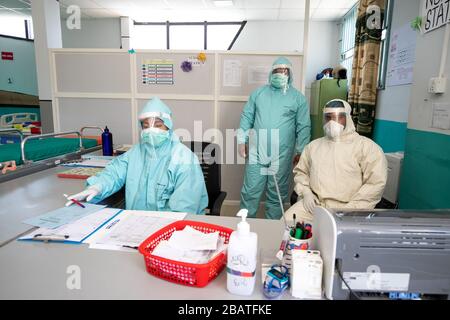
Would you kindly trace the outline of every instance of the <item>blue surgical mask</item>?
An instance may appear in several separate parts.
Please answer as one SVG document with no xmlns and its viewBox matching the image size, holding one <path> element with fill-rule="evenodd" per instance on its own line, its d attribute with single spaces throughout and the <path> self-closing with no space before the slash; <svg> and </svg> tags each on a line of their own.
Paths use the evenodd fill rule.
<svg viewBox="0 0 450 320">
<path fill-rule="evenodd" d="M 143 143 L 147 143 L 155 147 L 158 147 L 165 143 L 169 138 L 169 131 L 167 131 L 157 128 L 151 127 L 153 128 L 149 128 L 142 130 L 141 135 L 141 139 Z"/>
<path fill-rule="evenodd" d="M 272 86 L 278 89 L 283 89 L 287 86 L 288 82 L 289 76 L 284 74 L 278 73 L 274 73 L 276 74 L 272 74 L 271 81 Z"/>
</svg>

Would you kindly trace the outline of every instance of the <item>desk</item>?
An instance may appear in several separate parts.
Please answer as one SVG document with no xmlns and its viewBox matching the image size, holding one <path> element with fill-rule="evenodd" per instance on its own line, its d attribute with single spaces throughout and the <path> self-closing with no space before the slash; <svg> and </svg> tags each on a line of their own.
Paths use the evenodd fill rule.
<svg viewBox="0 0 450 320">
<path fill-rule="evenodd" d="M 85 180 L 75 179 L 65 179 L 57 177 L 57 173 L 63 171 L 67 171 L 68 167 L 55 167 L 15 179 L 0 184 L 0 247 L 10 240 L 27 231 L 34 227 L 21 222 L 32 217 L 40 215 L 63 206 L 67 200 L 63 197 L 63 193 L 70 194 L 81 192 L 85 186 Z"/>
<path fill-rule="evenodd" d="M 90 249 L 85 244 L 77 245 L 50 243 L 13 241 L 0 249 L 0 299 L 170 299 L 174 300 L 241 299 L 265 299 L 262 291 L 260 263 L 257 264 L 256 283 L 253 295 L 249 297 L 243 297 L 232 295 L 226 290 L 226 272 L 222 271 L 220 275 L 204 288 L 189 287 L 168 282 L 147 273 L 142 255 L 138 252 L 124 252 Z M 254 219 L 249 219 L 251 230 L 258 233 L 258 248 L 275 249 L 279 246 L 283 231 L 283 225 L 281 221 Z M 185 220 L 196 220 L 235 228 L 241 218 L 194 215 L 188 215 Z M 80 266 L 81 274 L 81 289 L 68 290 L 66 284 L 68 277 L 67 268 L 72 265 Z M 285 292 L 284 298 L 292 298 L 289 294 Z"/>
</svg>

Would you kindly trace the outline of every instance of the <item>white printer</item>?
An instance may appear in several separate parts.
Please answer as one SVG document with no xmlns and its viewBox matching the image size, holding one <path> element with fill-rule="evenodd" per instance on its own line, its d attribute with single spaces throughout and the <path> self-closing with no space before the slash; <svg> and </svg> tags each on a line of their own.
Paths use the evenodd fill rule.
<svg viewBox="0 0 450 320">
<path fill-rule="evenodd" d="M 347 211 L 326 209 L 322 207 L 315 207 L 313 227 L 314 233 L 312 248 L 320 251 L 323 262 L 323 289 L 326 298 L 331 299 L 450 299 L 450 210 L 414 211 L 392 210 L 367 210 Z"/>
</svg>

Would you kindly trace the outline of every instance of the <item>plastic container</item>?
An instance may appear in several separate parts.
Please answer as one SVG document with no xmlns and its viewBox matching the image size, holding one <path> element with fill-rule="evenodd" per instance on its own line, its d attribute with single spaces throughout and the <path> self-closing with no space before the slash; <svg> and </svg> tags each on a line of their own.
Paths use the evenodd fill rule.
<svg viewBox="0 0 450 320">
<path fill-rule="evenodd" d="M 283 257 L 283 263 L 291 272 L 292 264 L 292 255 L 293 251 L 300 250 L 309 250 L 311 247 L 312 241 L 312 237 L 308 239 L 297 239 L 291 236 L 289 239 L 286 249 L 285 254 Z"/>
<path fill-rule="evenodd" d="M 106 126 L 103 133 L 102 134 L 102 142 L 103 156 L 112 156 L 113 154 L 113 139 L 112 134 L 109 130 L 107 126 Z"/>
<path fill-rule="evenodd" d="M 255 286 L 255 281 L 257 254 L 257 234 L 253 232 L 250 232 L 250 227 L 246 220 L 248 210 L 243 209 L 238 212 L 237 216 L 242 217 L 242 221 L 238 225 L 237 231 L 235 231 L 231 234 L 228 249 L 227 276 L 227 288 L 230 293 L 238 295 L 245 295 L 247 296 L 252 294 Z"/>
<path fill-rule="evenodd" d="M 199 222 L 183 220 L 175 222 L 161 229 L 142 242 L 139 247 L 139 252 L 143 254 L 147 272 L 153 275 L 171 282 L 189 286 L 203 287 L 216 278 L 226 265 L 227 257 L 226 252 L 220 253 L 206 264 L 194 264 L 176 261 L 152 255 L 153 251 L 159 243 L 161 241 L 169 239 L 174 231 L 183 230 L 186 226 L 190 226 L 204 233 L 219 232 L 219 235 L 225 239 L 225 243 L 229 242 L 230 236 L 233 230 L 228 228 L 216 225 Z"/>
</svg>

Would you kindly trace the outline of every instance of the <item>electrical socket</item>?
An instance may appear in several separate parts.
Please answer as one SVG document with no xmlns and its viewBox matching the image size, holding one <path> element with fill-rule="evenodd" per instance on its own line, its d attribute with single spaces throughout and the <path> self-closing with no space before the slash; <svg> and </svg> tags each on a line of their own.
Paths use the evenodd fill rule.
<svg viewBox="0 0 450 320">
<path fill-rule="evenodd" d="M 445 77 L 437 77 L 435 78 L 431 78 L 429 82 L 429 93 L 439 94 L 444 93 L 445 93 L 447 80 Z"/>
</svg>

